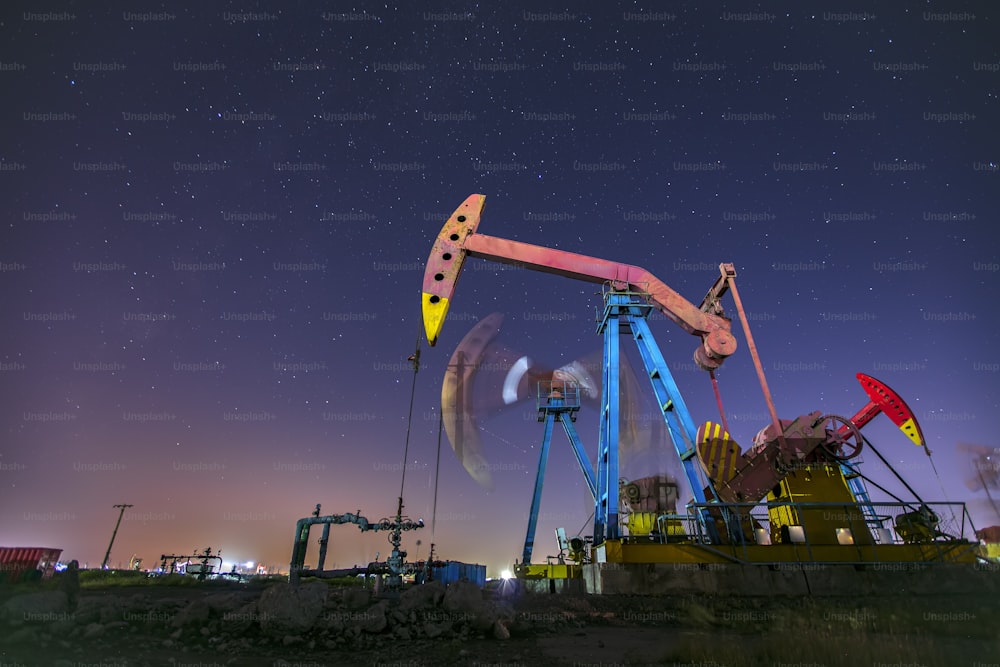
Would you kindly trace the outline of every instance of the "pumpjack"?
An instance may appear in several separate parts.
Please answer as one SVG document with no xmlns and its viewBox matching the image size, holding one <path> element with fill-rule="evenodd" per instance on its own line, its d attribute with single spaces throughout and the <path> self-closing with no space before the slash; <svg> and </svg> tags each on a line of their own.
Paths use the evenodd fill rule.
<svg viewBox="0 0 1000 667">
<path fill-rule="evenodd" d="M 422 309 L 426 338 L 431 347 L 438 342 L 463 266 L 472 257 L 602 285 L 603 302 L 596 328 L 604 340 L 600 406 L 600 430 L 595 471 L 571 425 L 577 409 L 572 373 L 551 378 L 565 383 L 539 389 L 539 420 L 546 424 L 520 574 L 529 578 L 543 570 L 531 566 L 531 548 L 553 423 L 562 421 L 595 504 L 591 552 L 587 558 L 595 563 L 719 563 L 776 564 L 792 562 L 868 564 L 882 562 L 975 562 L 976 543 L 963 537 L 973 526 L 963 503 L 926 503 L 922 500 L 872 503 L 865 483 L 877 484 L 862 473 L 859 456 L 866 446 L 893 470 L 860 430 L 877 416 L 884 413 L 930 458 L 930 452 L 913 412 L 887 384 L 861 373 L 857 377 L 870 400 L 850 418 L 816 411 L 790 420 L 779 419 L 736 284 L 735 265 L 720 262 L 719 275 L 697 306 L 641 267 L 486 235 L 478 232 L 486 197 L 476 193 L 468 197 L 447 220 L 432 247 L 423 280 Z M 681 515 L 669 504 L 644 503 L 644 485 L 619 479 L 621 334 L 633 338 L 693 499 Z M 731 438 L 715 372 L 737 349 L 737 341 L 721 300 L 731 295 L 770 418 L 745 451 Z M 719 409 L 720 421 L 705 421 L 696 426 L 649 327 L 648 317 L 656 311 L 698 339 L 692 358 L 709 375 Z M 455 421 L 463 417 L 454 406 L 442 406 L 442 415 Z M 461 433 L 460 424 L 450 424 L 449 433 Z M 953 521 L 946 529 L 941 524 L 946 515 Z"/>
</svg>

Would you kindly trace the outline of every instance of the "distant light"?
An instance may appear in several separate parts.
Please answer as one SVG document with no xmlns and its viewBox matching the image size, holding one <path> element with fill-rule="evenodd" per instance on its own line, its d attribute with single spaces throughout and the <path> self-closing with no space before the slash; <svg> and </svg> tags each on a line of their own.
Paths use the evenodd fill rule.
<svg viewBox="0 0 1000 667">
<path fill-rule="evenodd" d="M 250 569 L 254 567 L 255 563 L 253 561 L 249 561 L 244 564 L 244 566 L 245 568 Z"/>
<path fill-rule="evenodd" d="M 500 577 L 504 580 L 508 580 L 513 578 L 513 576 L 510 570 L 505 570 L 501 571 Z"/>
</svg>

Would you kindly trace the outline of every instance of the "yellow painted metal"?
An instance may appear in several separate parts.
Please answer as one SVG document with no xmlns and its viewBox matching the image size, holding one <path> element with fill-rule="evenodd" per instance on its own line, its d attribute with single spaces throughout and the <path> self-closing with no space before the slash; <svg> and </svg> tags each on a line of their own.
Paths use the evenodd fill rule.
<svg viewBox="0 0 1000 667">
<path fill-rule="evenodd" d="M 681 536 L 686 534 L 682 521 L 673 519 L 662 521 L 657 520 L 661 513 L 657 512 L 633 512 L 627 515 L 626 524 L 630 536 L 646 536 L 656 531 L 669 536 Z"/>
<path fill-rule="evenodd" d="M 1000 563 L 1000 543 L 993 543 L 985 542 L 980 545 L 979 550 L 981 557 L 996 563 Z"/>
<path fill-rule="evenodd" d="M 745 562 L 752 563 L 789 563 L 807 565 L 814 563 L 865 563 L 876 569 L 891 569 L 905 567 L 909 564 L 933 562 L 975 563 L 979 545 L 965 542 L 923 544 L 817 545 L 794 544 L 756 545 L 719 545 L 708 547 L 696 544 L 665 544 L 623 543 L 619 541 L 608 541 L 603 544 L 605 561 L 609 563 L 671 563 L 681 565 Z"/>
<path fill-rule="evenodd" d="M 441 331 L 450 305 L 448 297 L 437 297 L 423 291 L 422 296 L 422 312 L 426 336 L 431 345 L 435 343 Z"/>
<path fill-rule="evenodd" d="M 687 535 L 682 521 L 678 520 L 668 520 L 660 522 L 660 531 L 669 536 L 680 536 Z"/>
<path fill-rule="evenodd" d="M 911 418 L 904 421 L 899 427 L 908 438 L 918 446 L 922 446 L 924 445 L 919 427 L 916 423 L 914 418 Z"/>
<path fill-rule="evenodd" d="M 774 506 L 768 508 L 772 544 L 788 543 L 792 541 L 790 526 L 802 526 L 806 539 L 812 545 L 838 545 L 848 534 L 842 530 L 838 536 L 838 529 L 848 529 L 851 539 L 855 545 L 866 545 L 875 543 L 862 511 L 850 490 L 839 465 L 815 463 L 790 472 L 767 497 L 769 502 L 820 503 L 843 503 L 824 507 L 800 508 L 788 506 Z"/>
<path fill-rule="evenodd" d="M 520 579 L 561 579 L 578 578 L 582 577 L 582 566 L 575 564 L 523 564 L 515 566 L 515 574 Z"/>
<path fill-rule="evenodd" d="M 697 445 L 698 459 L 708 478 L 717 484 L 730 480 L 735 476 L 737 465 L 742 453 L 740 447 L 720 425 L 707 420 L 699 429 L 697 433 Z"/>
<path fill-rule="evenodd" d="M 624 543 L 617 540 L 610 540 L 603 543 L 604 558 L 607 563 L 684 563 L 691 564 L 732 562 L 730 558 L 706 549 L 696 544 Z"/>
<path fill-rule="evenodd" d="M 642 536 L 649 535 L 656 527 L 656 518 L 657 514 L 654 512 L 632 512 L 627 516 L 626 524 L 630 535 L 635 536 Z"/>
</svg>

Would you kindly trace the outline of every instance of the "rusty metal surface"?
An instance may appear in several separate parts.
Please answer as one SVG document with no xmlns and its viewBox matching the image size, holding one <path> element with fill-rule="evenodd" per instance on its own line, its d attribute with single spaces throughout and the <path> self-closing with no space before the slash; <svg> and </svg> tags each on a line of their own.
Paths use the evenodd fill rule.
<svg viewBox="0 0 1000 667">
<path fill-rule="evenodd" d="M 824 421 L 820 421 L 821 413 L 816 412 L 796 418 L 792 421 L 782 420 L 777 427 L 772 424 L 761 430 L 754 439 L 754 443 L 737 461 L 735 474 L 727 480 L 716 482 L 716 488 L 720 502 L 756 502 L 763 498 L 788 472 L 798 466 L 805 465 L 815 458 L 814 451 L 820 448 L 828 439 Z"/>
</svg>

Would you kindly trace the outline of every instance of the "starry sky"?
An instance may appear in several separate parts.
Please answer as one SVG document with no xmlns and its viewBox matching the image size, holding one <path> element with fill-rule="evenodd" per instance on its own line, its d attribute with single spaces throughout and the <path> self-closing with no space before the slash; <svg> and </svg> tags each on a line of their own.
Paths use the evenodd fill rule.
<svg viewBox="0 0 1000 667">
<path fill-rule="evenodd" d="M 844 11 L 819 3 L 504 3 L 504 7 L 446 2 L 420 7 L 322 1 L 305 3 L 45 3 L 15 3 L 0 21 L 0 215 L 0 393 L 0 545 L 54 547 L 92 567 L 100 565 L 121 503 L 128 503 L 110 564 L 213 547 L 228 562 L 256 561 L 287 568 L 295 522 L 321 503 L 324 513 L 356 512 L 375 520 L 394 513 L 405 467 L 405 513 L 428 524 L 403 542 L 412 557 L 424 557 L 432 539 L 440 557 L 487 564 L 492 577 L 520 555 L 541 435 L 532 402 L 496 409 L 497 372 L 482 371 L 477 426 L 496 486 L 480 488 L 443 442 L 436 520 L 431 531 L 442 379 L 449 356 L 474 323 L 495 312 L 505 317 L 495 344 L 553 367 L 601 354 L 593 316 L 601 302 L 598 286 L 469 259 L 437 347 L 423 343 L 409 422 L 423 265 L 445 218 L 472 192 L 488 196 L 480 232 L 642 266 L 697 305 L 718 275 L 718 263 L 731 261 L 780 416 L 790 418 L 816 410 L 850 416 L 867 402 L 854 373 L 867 372 L 894 387 L 917 412 L 938 469 L 883 416 L 864 430 L 925 499 L 966 501 L 978 528 L 998 522 L 981 495 L 965 487 L 973 467 L 958 442 L 996 448 L 1000 327 L 997 311 L 1000 52 L 991 2 L 861 4 Z M 556 433 L 534 551 L 537 562 L 555 551 L 554 528 L 587 535 L 592 504 L 565 439 Z M 740 349 L 717 373 L 733 436 L 745 447 L 769 420 L 739 326 Z M 650 323 L 696 422 L 718 417 L 709 380 L 690 360 L 697 340 L 660 316 Z M 329 563 L 347 567 L 389 553 L 384 536 L 345 526 L 334 529 Z M 596 457 L 598 424 L 594 406 L 583 406 L 577 425 L 586 449 Z M 667 443 L 659 460 L 636 463 L 622 475 L 637 477 L 678 467 Z M 872 459 L 869 475 L 902 491 Z"/>
</svg>

